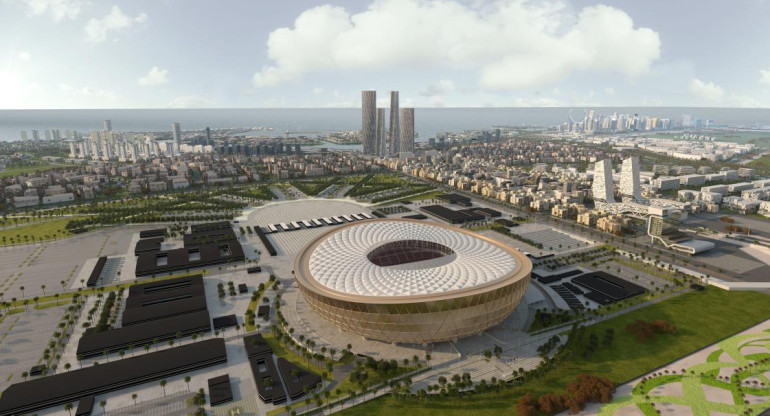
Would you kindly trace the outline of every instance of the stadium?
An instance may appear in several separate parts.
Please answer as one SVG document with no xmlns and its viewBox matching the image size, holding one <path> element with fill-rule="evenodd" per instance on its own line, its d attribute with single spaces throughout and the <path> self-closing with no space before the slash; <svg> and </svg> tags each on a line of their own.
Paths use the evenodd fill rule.
<svg viewBox="0 0 770 416">
<path fill-rule="evenodd" d="M 427 343 L 455 340 L 478 333 L 502 321 L 517 307 L 527 291 L 532 267 L 530 260 L 518 251 L 493 240 L 466 230 L 442 224 L 402 219 L 376 219 L 348 224 L 334 229 L 315 238 L 295 257 L 294 272 L 300 290 L 312 310 L 341 329 L 374 340 L 404 343 Z"/>
</svg>

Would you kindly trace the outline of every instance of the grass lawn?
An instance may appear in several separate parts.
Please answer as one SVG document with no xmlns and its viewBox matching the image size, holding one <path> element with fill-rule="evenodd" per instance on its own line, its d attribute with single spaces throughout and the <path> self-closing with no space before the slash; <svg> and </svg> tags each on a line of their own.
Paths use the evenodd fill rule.
<svg viewBox="0 0 770 416">
<path fill-rule="evenodd" d="M 366 381 L 370 387 L 377 385 L 390 379 L 396 378 L 411 371 L 417 370 L 416 366 L 403 367 L 399 366 L 397 370 L 386 375 L 378 373 L 370 368 L 365 368 L 367 375 Z M 349 374 L 342 382 L 334 387 L 334 390 L 340 389 L 343 393 L 344 396 L 348 390 L 360 391 L 360 386 L 351 380 L 351 376 Z"/>
<path fill-rule="evenodd" d="M 251 310 L 251 311 L 256 313 L 258 306 L 262 303 L 262 299 L 264 296 L 264 294 L 270 286 L 272 286 L 273 282 L 268 281 L 263 290 L 259 292 L 256 300 L 251 300 L 248 306 L 247 310 Z M 245 331 L 248 332 L 255 331 L 257 324 L 269 326 L 269 322 L 264 322 L 266 321 L 258 322 L 263 318 L 255 317 L 255 324 L 253 325 L 245 324 Z"/>
<path fill-rule="evenodd" d="M 439 190 L 440 191 L 434 191 L 420 194 L 400 199 L 397 201 L 392 201 L 387 204 L 391 204 L 395 202 L 408 201 L 419 201 L 431 199 L 435 198 L 440 195 L 444 195 L 444 192 Z"/>
<path fill-rule="evenodd" d="M 600 346 L 592 356 L 583 359 L 581 345 L 577 346 L 570 359 L 557 369 L 552 371 L 540 379 L 531 381 L 524 386 L 495 393 L 476 395 L 468 399 L 432 399 L 424 402 L 414 398 L 408 399 L 381 398 L 344 411 L 342 415 L 388 415 L 397 414 L 446 416 L 451 415 L 467 415 L 490 416 L 503 414 L 516 415 L 515 404 L 518 398 L 528 392 L 538 395 L 545 393 L 561 393 L 569 382 L 573 381 L 579 373 L 589 373 L 604 376 L 619 384 L 641 375 L 760 322 L 770 318 L 770 295 L 754 292 L 730 292 L 710 287 L 702 292 L 692 292 L 622 315 L 587 328 L 583 343 L 587 345 L 590 334 L 594 333 L 602 339 L 607 328 L 613 328 L 615 332 L 613 344 L 609 347 Z M 649 320 L 664 319 L 677 327 L 676 334 L 664 334 L 641 344 L 624 329 L 627 324 L 639 319 Z"/>
<path fill-rule="evenodd" d="M 15 165 L 0 171 L 0 178 L 24 175 L 38 171 L 43 172 L 62 167 L 73 167 L 73 165 L 61 164 L 38 161 L 34 161 L 30 162 L 26 162 L 22 165 Z"/>
<path fill-rule="evenodd" d="M 327 370 L 319 366 L 312 361 L 308 362 L 304 358 L 299 356 L 291 350 L 287 349 L 284 345 L 276 340 L 273 334 L 269 333 L 262 333 L 262 335 L 265 340 L 272 348 L 275 355 L 279 357 L 282 357 L 302 368 L 307 369 L 321 376 Z"/>
<path fill-rule="evenodd" d="M 66 224 L 71 220 L 80 218 L 82 217 L 68 217 L 32 223 L 28 225 L 21 225 L 17 227 L 13 226 L 0 230 L 0 242 L 10 246 L 12 237 L 16 245 L 20 242 L 29 242 L 38 241 L 38 238 L 44 240 L 52 239 L 55 234 L 60 238 L 69 236 L 71 234 L 65 228 Z M 28 240 L 24 238 L 26 236 L 30 238 Z"/>
</svg>

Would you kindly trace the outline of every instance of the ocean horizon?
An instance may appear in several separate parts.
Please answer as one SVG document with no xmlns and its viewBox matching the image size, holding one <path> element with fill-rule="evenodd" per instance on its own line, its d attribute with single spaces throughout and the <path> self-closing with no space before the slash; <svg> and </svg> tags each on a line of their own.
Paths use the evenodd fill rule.
<svg viewBox="0 0 770 416">
<path fill-rule="evenodd" d="M 103 120 L 110 119 L 114 130 L 120 132 L 170 132 L 172 122 L 180 122 L 183 131 L 198 131 L 208 127 L 214 129 L 263 127 L 262 136 L 281 136 L 285 131 L 306 132 L 311 135 L 334 131 L 359 130 L 361 125 L 361 108 L 216 108 L 212 109 L 96 109 L 0 110 L 0 141 L 20 140 L 20 131 L 25 130 L 31 138 L 31 130 L 38 129 L 42 139 L 46 129 L 75 130 L 82 134 L 94 130 L 103 130 Z M 419 135 L 418 141 L 425 141 L 439 133 L 489 129 L 495 126 L 553 126 L 569 121 L 570 111 L 574 120 L 582 119 L 585 111 L 593 110 L 597 114 L 633 114 L 677 120 L 684 115 L 691 115 L 693 119 L 711 120 L 713 124 L 739 127 L 770 128 L 770 108 L 754 109 L 703 107 L 574 107 L 459 107 L 415 108 L 415 130 Z"/>
</svg>

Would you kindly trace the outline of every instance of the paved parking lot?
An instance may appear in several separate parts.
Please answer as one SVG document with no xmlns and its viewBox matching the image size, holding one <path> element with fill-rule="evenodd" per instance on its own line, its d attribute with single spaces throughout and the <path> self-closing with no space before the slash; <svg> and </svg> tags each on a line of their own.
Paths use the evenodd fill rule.
<svg viewBox="0 0 770 416">
<path fill-rule="evenodd" d="M 0 391 L 15 383 L 23 381 L 22 373 L 27 372 L 35 365 L 42 356 L 43 351 L 66 310 L 66 306 L 53 307 L 35 311 L 30 304 L 28 312 L 7 316 L 0 326 Z"/>
<path fill-rule="evenodd" d="M 520 233 L 515 230 L 513 231 L 521 236 L 536 242 L 542 244 L 544 248 L 556 253 L 567 251 L 577 248 L 587 247 L 587 243 L 572 237 L 568 234 L 558 231 L 549 228 L 525 233 Z"/>
<path fill-rule="evenodd" d="M 113 227 L 105 230 L 92 232 L 56 241 L 18 246 L 0 248 L 0 292 L 4 293 L 4 299 L 40 296 L 75 289 L 81 285 L 77 278 L 87 260 L 101 256 L 125 255 L 135 227 Z M 20 286 L 24 286 L 23 295 Z M 90 269 L 84 272 L 90 274 Z M 61 281 L 65 282 L 63 287 Z M 42 285 L 46 286 L 44 291 Z"/>
</svg>

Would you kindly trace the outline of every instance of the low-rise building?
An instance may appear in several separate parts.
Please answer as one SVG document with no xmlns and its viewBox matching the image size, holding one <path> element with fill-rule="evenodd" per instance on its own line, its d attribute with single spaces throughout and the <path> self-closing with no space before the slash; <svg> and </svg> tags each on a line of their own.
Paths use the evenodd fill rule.
<svg viewBox="0 0 770 416">
<path fill-rule="evenodd" d="M 596 224 L 597 229 L 607 232 L 615 234 L 620 234 L 622 230 L 622 217 L 618 215 L 612 215 L 610 216 L 602 217 L 597 219 Z"/>
<path fill-rule="evenodd" d="M 14 196 L 13 199 L 14 207 L 19 208 L 33 206 L 37 206 L 40 200 L 38 196 Z"/>
<path fill-rule="evenodd" d="M 43 196 L 42 202 L 44 205 L 62 203 L 73 202 L 75 199 L 74 194 L 70 192 L 71 193 L 65 193 L 47 196 Z"/>
</svg>

